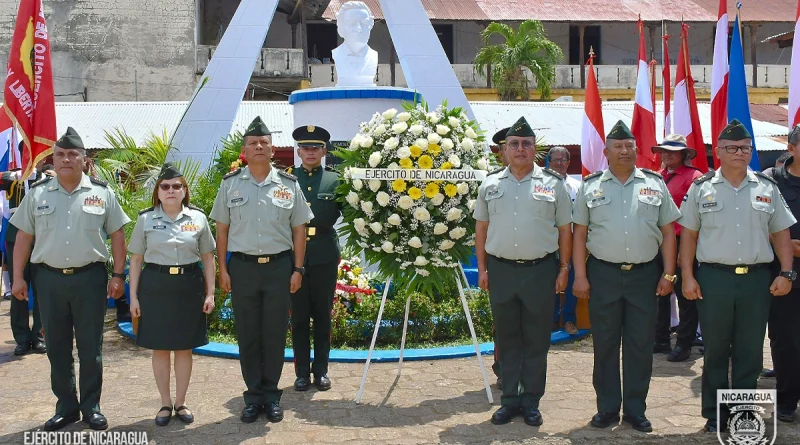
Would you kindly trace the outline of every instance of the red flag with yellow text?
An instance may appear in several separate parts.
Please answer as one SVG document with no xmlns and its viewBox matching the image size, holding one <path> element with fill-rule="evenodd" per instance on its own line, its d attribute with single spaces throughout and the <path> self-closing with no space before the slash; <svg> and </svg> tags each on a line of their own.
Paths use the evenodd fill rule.
<svg viewBox="0 0 800 445">
<path fill-rule="evenodd" d="M 55 104 L 49 36 L 41 0 L 21 0 L 14 32 L 10 46 L 7 75 L 3 92 L 4 110 L 12 121 L 17 125 L 25 145 L 22 154 L 22 163 L 23 177 L 27 178 L 38 161 L 50 154 L 57 138 Z"/>
</svg>

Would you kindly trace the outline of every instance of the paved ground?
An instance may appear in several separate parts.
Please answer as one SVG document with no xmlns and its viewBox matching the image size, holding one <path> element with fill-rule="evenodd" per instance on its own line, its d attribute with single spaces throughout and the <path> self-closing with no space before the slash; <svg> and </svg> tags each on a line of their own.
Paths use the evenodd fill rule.
<svg viewBox="0 0 800 445">
<path fill-rule="evenodd" d="M 592 359 L 591 340 L 550 349 L 547 392 L 541 406 L 545 424 L 539 428 L 528 427 L 520 419 L 506 426 L 494 426 L 488 421 L 496 406 L 488 405 L 476 359 L 405 363 L 402 377 L 396 379 L 397 364 L 373 364 L 361 406 L 354 402 L 364 364 L 331 364 L 332 391 L 299 393 L 292 391 L 293 376 L 292 363 L 286 363 L 283 376 L 285 421 L 271 425 L 264 420 L 246 426 L 237 419 L 243 406 L 241 394 L 244 388 L 237 361 L 196 356 L 187 405 L 194 410 L 197 421 L 187 428 L 175 419 L 168 427 L 157 428 L 152 421 L 160 404 L 150 365 L 150 353 L 133 345 L 116 332 L 109 317 L 104 347 L 104 388 L 102 406 L 113 430 L 146 431 L 152 444 L 362 443 L 383 444 L 450 443 L 639 444 L 717 444 L 717 437 L 700 432 L 705 421 L 699 417 L 699 398 L 702 358 L 695 352 L 690 361 L 676 364 L 667 362 L 662 355 L 656 356 L 647 413 L 656 431 L 650 435 L 638 433 L 625 424 L 613 429 L 597 430 L 587 425 L 596 408 L 591 380 Z M 38 429 L 53 413 L 55 400 L 49 388 L 49 365 L 45 355 L 14 356 L 8 316 L 9 302 L 0 303 L 0 443 L 23 443 L 23 432 Z M 780 424 L 777 444 L 800 444 L 800 425 L 789 427 Z M 774 380 L 762 380 L 761 387 L 770 388 Z M 80 430 L 80 423 L 68 427 L 68 431 Z M 501 394 L 493 387 L 496 401 Z M 769 365 L 768 348 L 764 363 Z"/>
</svg>

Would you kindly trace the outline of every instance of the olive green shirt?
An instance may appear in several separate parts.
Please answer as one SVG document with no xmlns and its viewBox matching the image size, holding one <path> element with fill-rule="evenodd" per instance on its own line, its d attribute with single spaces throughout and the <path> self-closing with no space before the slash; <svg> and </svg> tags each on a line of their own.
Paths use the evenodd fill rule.
<svg viewBox="0 0 800 445">
<path fill-rule="evenodd" d="M 699 232 L 696 257 L 699 262 L 714 263 L 730 265 L 749 265 L 770 262 L 775 258 L 768 235 L 792 227 L 796 220 L 786 205 L 775 183 L 748 170 L 747 176 L 737 189 L 726 180 L 718 169 L 712 178 L 699 183 L 692 183 L 681 208 L 682 216 L 677 222 L 689 230 Z"/>
<path fill-rule="evenodd" d="M 306 224 L 314 217 L 295 178 L 287 173 L 280 171 L 273 166 L 263 183 L 257 183 L 247 167 L 226 176 L 221 185 L 211 212 L 210 217 L 220 223 L 229 225 L 228 248 L 229 252 L 239 252 L 251 255 L 273 255 L 293 248 L 291 228 Z"/>
<path fill-rule="evenodd" d="M 340 183 L 340 177 L 337 172 L 323 168 L 319 166 L 308 170 L 303 166 L 287 168 L 288 173 L 295 174 L 298 182 L 314 216 L 308 225 L 307 233 L 306 256 L 305 265 L 317 265 L 338 262 L 340 255 L 340 250 L 337 233 L 334 226 L 341 215 L 341 202 L 336 200 L 335 192 Z"/>
<path fill-rule="evenodd" d="M 519 182 L 508 167 L 500 172 L 487 176 L 480 186 L 473 216 L 476 220 L 489 222 L 485 251 L 490 255 L 511 260 L 532 260 L 541 258 L 558 250 L 558 228 L 571 223 L 572 202 L 570 194 L 562 177 L 553 174 L 534 164 L 534 169 Z"/>
<path fill-rule="evenodd" d="M 201 255 L 213 252 L 216 245 L 206 217 L 199 209 L 184 206 L 174 221 L 159 206 L 143 211 L 139 215 L 128 245 L 128 249 L 130 253 L 144 256 L 144 261 L 149 264 L 168 265 L 183 265 L 195 263 L 201 260 Z"/>
<path fill-rule="evenodd" d="M 110 255 L 105 243 L 109 233 L 115 232 L 131 221 L 121 208 L 113 191 L 101 182 L 84 174 L 80 183 L 72 193 L 68 193 L 55 178 L 47 178 L 31 188 L 10 221 L 20 230 L 36 237 L 30 260 L 31 263 L 43 263 L 56 268 L 69 268 L 80 267 L 93 262 L 106 262 Z"/>
<path fill-rule="evenodd" d="M 656 257 L 663 239 L 660 227 L 673 223 L 680 217 L 680 212 L 673 200 L 661 176 L 655 173 L 636 168 L 623 185 L 609 169 L 586 177 L 576 196 L 573 212 L 573 223 L 589 227 L 586 245 L 589 253 L 598 259 L 613 263 L 635 264 L 649 262 Z"/>
</svg>

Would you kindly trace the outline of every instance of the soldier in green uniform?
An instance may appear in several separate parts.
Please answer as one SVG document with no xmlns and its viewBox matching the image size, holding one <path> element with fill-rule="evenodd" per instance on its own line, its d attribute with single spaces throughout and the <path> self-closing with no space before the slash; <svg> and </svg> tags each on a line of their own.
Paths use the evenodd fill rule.
<svg viewBox="0 0 800 445">
<path fill-rule="evenodd" d="M 240 356 L 241 370 L 247 389 L 244 393 L 245 407 L 240 419 L 247 424 L 256 421 L 260 412 L 266 410 L 268 421 L 277 422 L 283 420 L 283 411 L 280 405 L 281 394 L 278 385 L 282 371 L 291 295 L 301 287 L 305 256 L 306 234 L 305 224 L 314 217 L 295 177 L 271 166 L 273 149 L 270 131 L 258 116 L 244 132 L 243 151 L 249 166 L 233 171 L 225 176 L 219 190 L 210 217 L 217 222 L 217 253 L 222 258 L 230 251 L 230 260 L 220 260 L 219 282 L 221 290 L 231 292 Z"/>
<path fill-rule="evenodd" d="M 575 282 L 572 290 L 578 298 L 589 298 L 589 312 L 592 323 L 594 354 L 593 382 L 597 397 L 598 413 L 590 420 L 593 426 L 603 428 L 619 422 L 620 408 L 624 413 L 624 420 L 640 431 L 651 432 L 653 427 L 645 415 L 647 397 L 652 371 L 652 354 L 657 313 L 657 298 L 669 298 L 676 280 L 676 242 L 673 223 L 681 216 L 660 174 L 636 167 L 636 145 L 634 137 L 623 122 L 619 120 L 607 136 L 604 154 L 608 161 L 609 169 L 586 176 L 576 196 L 573 213 Z M 623 349 L 622 365 L 624 382 L 620 385 L 620 341 Z M 662 271 L 656 260 L 660 248 L 664 266 Z"/>
<path fill-rule="evenodd" d="M 492 424 L 505 424 L 521 413 L 527 425 L 538 426 L 543 422 L 538 406 L 545 390 L 547 355 L 550 344 L 550 327 L 555 295 L 566 287 L 571 250 L 571 199 L 562 176 L 550 169 L 544 169 L 534 164 L 536 150 L 535 135 L 523 116 L 514 124 L 506 135 L 509 166 L 488 176 L 480 186 L 474 214 L 476 221 L 476 249 L 480 288 L 489 290 L 502 376 L 502 406 L 491 417 Z"/>
<path fill-rule="evenodd" d="M 794 278 L 792 245 L 789 229 L 796 221 L 782 197 L 774 180 L 766 175 L 748 169 L 753 152 L 751 135 L 738 120 L 734 119 L 721 132 L 716 150 L 721 167 L 696 179 L 685 196 L 679 223 L 683 226 L 680 250 L 680 261 L 683 280 L 683 292 L 686 298 L 697 302 L 705 349 L 702 382 L 702 416 L 707 419 L 705 429 L 711 433 L 726 427 L 728 414 L 725 406 L 720 407 L 720 419 L 717 415 L 717 389 L 755 389 L 763 363 L 763 344 L 770 308 L 771 296 L 782 296 L 790 292 Z M 769 266 L 777 254 L 782 273 L 773 280 Z M 732 361 L 732 382 L 728 380 L 729 365 Z"/>
<path fill-rule="evenodd" d="M 298 154 L 302 162 L 300 167 L 288 169 L 288 173 L 294 173 L 314 216 L 306 228 L 306 249 L 305 272 L 300 289 L 292 296 L 291 314 L 295 372 L 296 376 L 294 386 L 297 391 L 307 391 L 310 385 L 310 373 L 314 374 L 314 384 L 321 392 L 330 389 L 332 384 L 327 376 L 331 334 L 331 313 L 340 257 L 338 238 L 334 226 L 341 215 L 340 203 L 335 199 L 335 191 L 340 183 L 339 174 L 320 165 L 327 152 L 326 146 L 331 136 L 324 128 L 309 125 L 296 128 L 291 135 L 298 145 Z M 312 366 L 310 355 L 310 319 L 314 319 L 314 360 Z"/>
<path fill-rule="evenodd" d="M 506 127 L 496 132 L 492 138 L 493 143 L 498 146 L 498 157 L 503 167 L 509 166 L 509 161 L 506 155 L 506 135 L 510 128 Z"/>
<path fill-rule="evenodd" d="M 54 431 L 78 420 L 81 412 L 84 420 L 92 429 L 101 430 L 108 428 L 107 420 L 101 413 L 99 404 L 102 387 L 102 347 L 104 320 L 108 297 L 118 299 L 124 292 L 126 246 L 123 228 L 130 220 L 122 210 L 115 195 L 105 182 L 85 175 L 82 170 L 86 153 L 80 136 L 70 127 L 55 145 L 53 156 L 57 177 L 48 177 L 36 183 L 25 197 L 10 222 L 18 228 L 14 256 L 13 294 L 18 298 L 27 299 L 28 286 L 21 273 L 30 259 L 43 325 L 47 338 L 47 353 L 51 366 L 51 388 L 57 399 L 56 414 L 44 424 L 45 431 Z M 72 353 L 73 329 L 80 363 L 80 400 L 77 396 Z M 110 237 L 114 268 L 110 283 L 105 266 L 109 255 L 105 242 Z"/>
</svg>

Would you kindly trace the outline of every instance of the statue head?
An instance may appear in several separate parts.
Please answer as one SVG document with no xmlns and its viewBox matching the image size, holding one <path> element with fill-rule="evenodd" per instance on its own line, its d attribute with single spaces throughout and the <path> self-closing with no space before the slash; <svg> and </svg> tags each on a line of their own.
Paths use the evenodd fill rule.
<svg viewBox="0 0 800 445">
<path fill-rule="evenodd" d="M 343 4 L 338 12 L 336 17 L 338 34 L 344 39 L 344 43 L 355 53 L 361 51 L 368 43 L 371 30 L 374 25 L 374 19 L 368 6 L 363 1 L 350 1 Z"/>
</svg>

